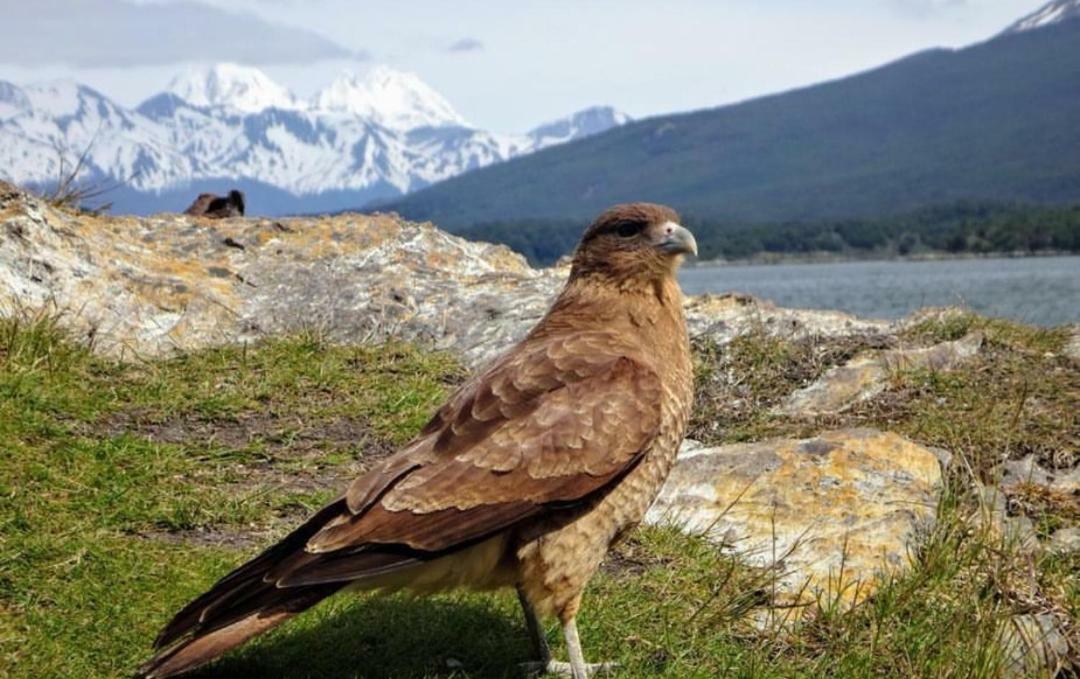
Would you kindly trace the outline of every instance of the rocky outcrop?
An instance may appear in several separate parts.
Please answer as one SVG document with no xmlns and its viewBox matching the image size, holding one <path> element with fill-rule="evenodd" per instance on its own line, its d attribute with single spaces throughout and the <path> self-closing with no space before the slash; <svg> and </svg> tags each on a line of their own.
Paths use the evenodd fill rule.
<svg viewBox="0 0 1080 679">
<path fill-rule="evenodd" d="M 925 369 L 938 371 L 953 369 L 977 354 L 984 338 L 976 332 L 960 339 L 922 348 L 903 348 L 868 352 L 854 358 L 844 365 L 832 368 L 813 383 L 794 392 L 777 410 L 778 414 L 800 417 L 839 413 L 862 401 L 870 399 L 884 390 L 890 375 L 899 370 Z"/>
<path fill-rule="evenodd" d="M 762 615 L 797 618 L 802 605 L 849 606 L 872 594 L 878 574 L 903 572 L 909 567 L 908 554 L 916 539 L 934 520 L 942 476 L 939 458 L 928 449 L 895 434 L 866 429 L 827 432 L 806 440 L 783 439 L 711 448 L 684 447 L 670 476 L 645 520 L 654 524 L 673 524 L 735 550 L 751 563 L 771 569 L 781 606 Z"/>
<path fill-rule="evenodd" d="M 0 186 L 0 305 L 35 308 L 50 305 L 68 315 L 69 325 L 93 339 L 97 349 L 115 355 L 158 355 L 312 327 L 339 341 L 363 341 L 399 337 L 458 352 L 470 366 L 482 362 L 528 330 L 541 316 L 566 277 L 567 268 L 536 270 L 507 248 L 453 237 L 428 224 L 409 223 L 395 216 L 350 214 L 274 221 L 235 218 L 214 221 L 170 213 L 146 218 L 76 215 L 56 209 L 7 185 Z M 753 328 L 789 337 L 883 332 L 889 323 L 863 320 L 838 312 L 782 309 L 747 296 L 726 295 L 689 298 L 686 309 L 692 332 L 724 342 Z"/>
<path fill-rule="evenodd" d="M 734 293 L 721 295 L 708 294 L 687 298 L 685 309 L 690 335 L 696 337 L 708 337 L 723 344 L 736 337 L 752 332 L 763 332 L 769 335 L 795 340 L 814 336 L 823 337 L 834 337 L 881 334 L 892 330 L 893 324 L 884 321 L 859 318 L 841 311 L 788 309 L 778 307 L 771 303 L 745 294 Z"/>
</svg>

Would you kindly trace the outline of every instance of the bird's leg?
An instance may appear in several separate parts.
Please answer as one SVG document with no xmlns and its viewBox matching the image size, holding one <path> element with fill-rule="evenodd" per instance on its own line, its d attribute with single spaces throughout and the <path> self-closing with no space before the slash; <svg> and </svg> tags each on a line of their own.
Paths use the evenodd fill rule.
<svg viewBox="0 0 1080 679">
<path fill-rule="evenodd" d="M 551 659 L 550 650 L 542 624 L 535 610 L 522 589 L 518 587 L 517 592 L 534 649 L 536 663 L 529 663 L 545 670 Z"/>
<path fill-rule="evenodd" d="M 586 663 L 584 657 L 577 629 L 575 617 L 571 617 L 563 622 L 563 630 L 569 658 L 569 672 L 560 667 L 556 668 L 550 666 L 556 663 L 549 663 L 549 672 L 555 672 L 569 676 L 573 679 L 587 679 L 595 673 L 602 673 L 617 667 L 617 663 L 612 662 L 598 663 Z"/>
<path fill-rule="evenodd" d="M 563 630 L 572 672 L 573 679 L 588 679 L 588 669 L 584 659 L 576 624 L 576 618 L 570 618 L 563 626 Z"/>
<path fill-rule="evenodd" d="M 549 649 L 537 616 L 523 595 L 519 594 L 526 617 L 530 630 L 536 629 L 538 633 L 533 635 L 538 655 L 540 660 L 521 664 L 528 676 L 553 675 L 577 679 L 587 679 L 595 674 L 604 672 L 618 667 L 618 663 L 611 662 L 601 663 L 585 663 L 577 630 L 575 618 L 569 617 L 563 624 L 563 630 L 570 662 L 564 662 L 551 659 Z"/>
</svg>

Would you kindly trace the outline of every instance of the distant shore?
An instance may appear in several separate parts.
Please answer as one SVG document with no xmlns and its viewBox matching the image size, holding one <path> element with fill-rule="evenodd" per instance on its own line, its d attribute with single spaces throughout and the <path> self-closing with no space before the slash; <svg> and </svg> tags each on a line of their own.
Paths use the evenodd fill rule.
<svg viewBox="0 0 1080 679">
<path fill-rule="evenodd" d="M 1080 253 L 1067 251 L 1046 250 L 1037 252 L 1023 251 L 976 253 L 923 252 L 904 255 L 886 252 L 848 253 L 818 252 L 792 254 L 786 253 L 770 253 L 760 254 L 745 258 L 696 260 L 685 264 L 689 267 L 746 266 L 800 264 L 830 264 L 852 262 L 893 261 L 898 262 L 999 259 L 1062 257 L 1080 257 Z"/>
</svg>

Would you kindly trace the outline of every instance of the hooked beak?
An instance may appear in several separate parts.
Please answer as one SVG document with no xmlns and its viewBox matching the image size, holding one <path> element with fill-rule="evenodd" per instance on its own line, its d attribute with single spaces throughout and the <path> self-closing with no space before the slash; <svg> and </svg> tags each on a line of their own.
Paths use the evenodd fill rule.
<svg viewBox="0 0 1080 679">
<path fill-rule="evenodd" d="M 662 251 L 670 255 L 683 254 L 690 254 L 697 255 L 698 250 L 695 238 L 689 230 L 678 224 L 669 221 L 663 225 L 662 238 L 657 247 Z"/>
</svg>

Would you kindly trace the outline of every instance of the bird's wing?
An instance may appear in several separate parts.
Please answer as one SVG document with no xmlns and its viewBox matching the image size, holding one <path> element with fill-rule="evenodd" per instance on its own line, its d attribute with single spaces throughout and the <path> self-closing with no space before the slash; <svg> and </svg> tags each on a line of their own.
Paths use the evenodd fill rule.
<svg viewBox="0 0 1080 679">
<path fill-rule="evenodd" d="M 552 507 L 583 501 L 628 471 L 648 447 L 659 427 L 662 391 L 659 376 L 632 350 L 607 333 L 587 332 L 524 345 L 454 395 L 406 450 L 354 482 L 345 496 L 343 510 L 309 538 L 306 545 L 307 557 L 274 570 L 281 584 L 314 584 L 353 574 L 345 561 L 376 546 L 396 546 L 409 551 L 439 553 L 472 543 Z"/>
</svg>

